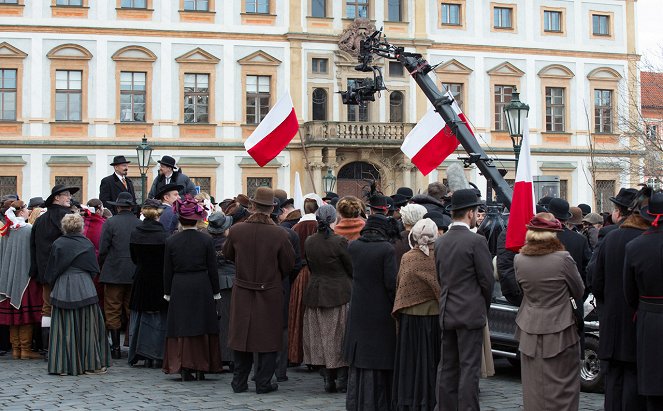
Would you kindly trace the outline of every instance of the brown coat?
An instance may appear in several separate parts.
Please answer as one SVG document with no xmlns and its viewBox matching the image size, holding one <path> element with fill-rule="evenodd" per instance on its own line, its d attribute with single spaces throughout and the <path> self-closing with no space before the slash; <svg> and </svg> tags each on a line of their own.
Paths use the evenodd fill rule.
<svg viewBox="0 0 663 411">
<path fill-rule="evenodd" d="M 275 352 L 282 349 L 283 317 L 283 294 L 282 279 L 288 275 L 293 268 L 295 261 L 294 250 L 289 240 L 287 232 L 273 223 L 269 216 L 262 214 L 254 214 L 245 221 L 232 227 L 223 247 L 223 255 L 229 260 L 235 262 L 236 268 L 230 311 L 228 346 L 234 350 L 248 352 Z"/>
</svg>

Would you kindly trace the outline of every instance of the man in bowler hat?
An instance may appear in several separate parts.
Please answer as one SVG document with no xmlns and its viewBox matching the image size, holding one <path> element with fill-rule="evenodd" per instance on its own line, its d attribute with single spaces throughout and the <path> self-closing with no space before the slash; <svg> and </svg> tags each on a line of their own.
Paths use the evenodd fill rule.
<svg viewBox="0 0 663 411">
<path fill-rule="evenodd" d="M 113 215 L 117 214 L 116 207 L 109 203 L 116 199 L 121 192 L 129 192 L 134 200 L 135 198 L 135 190 L 132 181 L 127 177 L 128 173 L 128 166 L 131 162 L 125 158 L 126 157 L 121 155 L 113 157 L 113 162 L 109 164 L 114 167 L 114 173 L 102 179 L 100 184 L 99 197 L 105 208 L 109 209 Z"/>
<path fill-rule="evenodd" d="M 485 237 L 470 231 L 476 224 L 478 206 L 483 204 L 472 189 L 454 190 L 450 207 L 452 222 L 447 233 L 436 240 L 435 247 L 436 268 L 441 287 L 440 304 L 440 324 L 442 328 L 441 357 L 438 367 L 437 387 L 436 391 L 437 405 L 436 410 L 442 411 L 471 410 L 479 411 L 479 381 L 482 351 L 483 333 L 491 300 L 494 282 L 492 259 Z"/>
<path fill-rule="evenodd" d="M 148 198 L 155 198 L 157 193 L 161 191 L 165 185 L 171 184 L 175 184 L 182 187 L 179 191 L 180 196 L 183 197 L 187 194 L 194 196 L 197 194 L 196 189 L 190 178 L 181 172 L 181 170 L 177 167 L 175 159 L 165 154 L 157 163 L 159 163 L 159 174 L 153 183 L 148 195 Z"/>
</svg>

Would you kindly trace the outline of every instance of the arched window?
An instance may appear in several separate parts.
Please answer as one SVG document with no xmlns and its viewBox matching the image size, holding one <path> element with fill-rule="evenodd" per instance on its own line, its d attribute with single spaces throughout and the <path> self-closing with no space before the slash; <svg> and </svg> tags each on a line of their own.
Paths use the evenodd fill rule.
<svg viewBox="0 0 663 411">
<path fill-rule="evenodd" d="M 390 100 L 389 98 L 390 106 L 390 122 L 404 122 L 404 96 L 402 92 L 398 91 L 395 91 L 390 94 Z"/>
<path fill-rule="evenodd" d="M 327 90 L 320 88 L 315 88 L 312 94 L 312 120 L 327 120 L 327 103 L 328 99 Z"/>
</svg>

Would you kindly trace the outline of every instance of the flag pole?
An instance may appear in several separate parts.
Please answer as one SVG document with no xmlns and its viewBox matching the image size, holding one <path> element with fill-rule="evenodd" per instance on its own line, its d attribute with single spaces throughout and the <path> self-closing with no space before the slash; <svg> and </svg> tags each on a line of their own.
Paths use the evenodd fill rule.
<svg viewBox="0 0 663 411">
<path fill-rule="evenodd" d="M 312 184 L 313 192 L 317 193 L 315 182 L 310 168 L 310 164 L 307 153 L 303 137 L 299 129 L 298 129 L 297 133 L 298 132 L 300 139 L 304 156 L 306 163 L 306 168 Z"/>
</svg>

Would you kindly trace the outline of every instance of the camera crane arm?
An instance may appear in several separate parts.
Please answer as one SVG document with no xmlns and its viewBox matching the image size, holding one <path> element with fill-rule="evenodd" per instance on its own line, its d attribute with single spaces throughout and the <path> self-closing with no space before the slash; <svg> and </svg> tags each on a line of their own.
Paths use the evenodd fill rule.
<svg viewBox="0 0 663 411">
<path fill-rule="evenodd" d="M 397 60 L 406 68 L 417 84 L 434 107 L 436 111 L 451 128 L 458 140 L 470 157 L 469 163 L 475 163 L 483 175 L 492 181 L 493 187 L 501 201 L 506 207 L 511 208 L 512 190 L 499 172 L 497 168 L 468 129 L 454 111 L 451 105 L 453 101 L 439 90 L 432 79 L 427 74 L 434 68 L 418 53 L 405 52 L 403 47 L 395 46 L 382 39 L 382 32 L 378 30 L 361 42 L 359 60 L 360 64 L 355 68 L 359 71 L 371 71 L 370 65 L 374 55 L 393 60 Z M 374 92 L 384 89 L 384 84 L 381 88 L 375 88 Z"/>
</svg>

